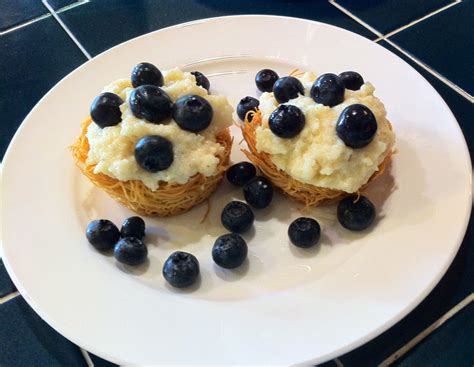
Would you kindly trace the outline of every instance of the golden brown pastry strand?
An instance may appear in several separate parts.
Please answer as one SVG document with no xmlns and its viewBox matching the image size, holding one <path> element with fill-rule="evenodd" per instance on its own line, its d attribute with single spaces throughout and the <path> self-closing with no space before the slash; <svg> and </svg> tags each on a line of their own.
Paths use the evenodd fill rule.
<svg viewBox="0 0 474 367">
<path fill-rule="evenodd" d="M 282 190 L 285 194 L 298 201 L 304 203 L 306 207 L 319 205 L 334 202 L 350 194 L 340 190 L 319 187 L 309 184 L 300 182 L 281 170 L 273 163 L 269 154 L 264 152 L 258 152 L 256 146 L 256 139 L 255 134 L 256 128 L 262 124 L 262 116 L 261 111 L 249 111 L 244 122 L 241 126 L 242 133 L 247 143 L 248 150 L 242 149 L 243 153 L 247 156 L 274 185 Z M 391 159 L 392 152 L 391 150 L 379 166 L 377 171 L 371 176 L 367 183 L 358 190 L 360 192 L 364 190 L 367 185 L 380 175 L 382 174 L 385 168 Z M 251 115 L 253 120 L 248 122 Z"/>
<path fill-rule="evenodd" d="M 229 165 L 229 159 L 233 140 L 228 129 L 223 130 L 216 138 L 217 142 L 225 148 L 223 152 L 218 155 L 219 161 L 216 174 L 209 177 L 199 174 L 193 175 L 186 184 L 181 184 L 161 182 L 158 189 L 153 191 L 144 185 L 142 181 L 137 180 L 121 181 L 101 173 L 94 173 L 95 165 L 90 165 L 86 163 L 89 150 L 89 143 L 86 135 L 88 126 L 92 121 L 90 117 L 81 124 L 81 133 L 71 148 L 76 164 L 85 176 L 89 178 L 94 185 L 102 189 L 110 196 L 126 207 L 142 215 L 157 216 L 170 216 L 187 211 L 208 198 L 216 189 Z"/>
</svg>

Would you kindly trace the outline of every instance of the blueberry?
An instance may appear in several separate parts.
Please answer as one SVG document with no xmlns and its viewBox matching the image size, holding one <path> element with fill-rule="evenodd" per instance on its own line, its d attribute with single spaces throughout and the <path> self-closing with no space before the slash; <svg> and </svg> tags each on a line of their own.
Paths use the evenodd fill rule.
<svg viewBox="0 0 474 367">
<path fill-rule="evenodd" d="M 336 125 L 336 131 L 338 136 L 345 144 L 345 145 L 355 149 L 361 148 L 369 144 L 373 139 L 377 130 L 377 124 L 375 116 L 369 108 L 361 104 L 354 104 L 347 107 L 341 112 Z"/>
<path fill-rule="evenodd" d="M 228 181 L 234 185 L 238 186 L 242 186 L 246 183 L 256 175 L 256 169 L 254 165 L 249 162 L 243 161 L 233 165 L 227 170 L 226 175 Z"/>
<path fill-rule="evenodd" d="M 144 136 L 136 143 L 134 155 L 139 166 L 149 172 L 155 173 L 167 169 L 172 163 L 174 159 L 173 148 L 172 143 L 165 138 L 155 135 L 148 136 Z"/>
<path fill-rule="evenodd" d="M 94 99 L 90 108 L 90 114 L 93 120 L 99 127 L 104 128 L 110 126 L 114 126 L 121 122 L 121 112 L 119 107 L 124 101 L 117 95 L 112 93 L 106 92 L 101 94 Z"/>
<path fill-rule="evenodd" d="M 269 126 L 271 131 L 276 135 L 281 138 L 290 138 L 294 137 L 300 133 L 303 129 L 305 125 L 305 117 L 302 111 L 298 107 L 291 105 L 279 105 L 277 109 L 272 112 L 269 118 Z"/>
<path fill-rule="evenodd" d="M 229 233 L 221 236 L 217 238 L 212 249 L 212 256 L 215 263 L 221 267 L 228 269 L 233 269 L 241 265 L 247 257 L 248 249 L 247 245 L 244 239 L 240 235 L 233 233 Z"/>
<path fill-rule="evenodd" d="M 225 228 L 232 232 L 239 233 L 243 233 L 247 231 L 252 225 L 254 220 L 254 215 L 250 207 L 246 203 L 239 201 L 230 201 L 224 208 L 221 215 L 221 222 Z"/>
<path fill-rule="evenodd" d="M 245 117 L 248 111 L 255 111 L 259 106 L 259 100 L 255 98 L 249 96 L 245 96 L 247 97 L 242 98 L 238 104 L 236 110 L 238 116 L 243 122 L 245 119 Z M 252 121 L 252 116 L 249 116 L 249 121 Z"/>
<path fill-rule="evenodd" d="M 362 85 L 364 84 L 364 80 L 360 74 L 356 72 L 352 71 L 346 71 L 338 75 L 338 77 L 341 80 L 344 85 L 346 89 L 353 90 L 359 90 Z"/>
<path fill-rule="evenodd" d="M 275 71 L 268 69 L 264 69 L 259 71 L 256 75 L 255 80 L 256 85 L 259 90 L 263 92 L 272 92 L 274 84 L 279 77 L 277 73 Z"/>
<path fill-rule="evenodd" d="M 209 102 L 204 98 L 197 95 L 185 95 L 176 100 L 173 109 L 173 118 L 180 127 L 181 129 L 193 132 L 198 132 L 207 128 L 211 123 L 213 116 L 213 109 Z"/>
<path fill-rule="evenodd" d="M 114 256 L 117 261 L 124 264 L 134 266 L 142 264 L 146 260 L 148 253 L 147 247 L 145 245 L 140 239 L 133 237 L 126 237 L 119 240 L 114 249 Z"/>
<path fill-rule="evenodd" d="M 89 223 L 86 230 L 86 236 L 90 244 L 99 250 L 105 250 L 112 249 L 120 238 L 120 234 L 118 229 L 111 221 L 104 219 L 96 220 Z"/>
<path fill-rule="evenodd" d="M 197 85 L 202 87 L 208 91 L 209 91 L 210 87 L 210 83 L 208 79 L 205 75 L 198 71 L 194 71 L 190 73 L 195 76 L 196 82 Z"/>
<path fill-rule="evenodd" d="M 321 229 L 319 223 L 315 220 L 311 218 L 304 217 L 300 217 L 293 221 L 290 225 L 288 229 L 288 234 L 291 241 L 295 246 L 303 248 L 308 248 L 313 246 L 318 243 L 321 235 Z"/>
<path fill-rule="evenodd" d="M 145 235 L 145 223 L 142 218 L 137 216 L 133 216 L 126 219 L 122 224 L 120 233 L 122 238 L 129 237 L 134 237 L 139 239 L 143 239 Z"/>
<path fill-rule="evenodd" d="M 340 104 L 344 99 L 344 94 L 345 88 L 343 83 L 336 75 L 331 73 L 327 73 L 322 75 L 316 79 L 311 89 L 310 94 L 314 101 L 323 105 L 331 107 Z"/>
<path fill-rule="evenodd" d="M 341 225 L 346 228 L 353 231 L 360 231 L 369 227 L 375 218 L 375 208 L 368 198 L 361 196 L 357 199 L 357 195 L 350 195 L 339 202 L 337 209 L 337 216 Z"/>
<path fill-rule="evenodd" d="M 130 107 L 135 117 L 148 120 L 149 122 L 158 124 L 171 117 L 172 109 L 172 101 L 165 91 L 158 87 L 150 85 L 144 85 L 138 87 L 131 92 L 129 99 Z"/>
<path fill-rule="evenodd" d="M 273 196 L 273 187 L 270 181 L 266 178 L 262 176 L 257 176 L 247 183 L 245 185 L 243 190 L 245 199 L 247 203 L 256 208 L 261 209 L 267 207 L 271 203 Z"/>
<path fill-rule="evenodd" d="M 192 285 L 197 280 L 199 273 L 199 263 L 195 256 L 185 252 L 179 251 L 172 253 L 164 263 L 162 272 L 164 277 L 168 282 L 170 284 L 175 287 L 180 288 L 186 287 Z"/>
<path fill-rule="evenodd" d="M 143 62 L 136 65 L 132 71 L 131 77 L 131 81 L 134 88 L 144 85 L 152 85 L 158 87 L 163 86 L 163 76 L 160 70 L 155 66 L 149 63 Z"/>
<path fill-rule="evenodd" d="M 289 76 L 280 78 L 274 83 L 273 90 L 274 96 L 276 100 L 280 103 L 284 103 L 299 96 L 298 94 L 304 95 L 304 88 L 301 82 L 297 79 L 293 77 Z"/>
</svg>

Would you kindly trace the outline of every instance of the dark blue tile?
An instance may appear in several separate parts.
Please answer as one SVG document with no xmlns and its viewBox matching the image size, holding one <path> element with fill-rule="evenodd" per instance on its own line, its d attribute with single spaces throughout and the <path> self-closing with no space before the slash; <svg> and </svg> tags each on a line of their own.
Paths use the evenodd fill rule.
<svg viewBox="0 0 474 367">
<path fill-rule="evenodd" d="M 422 341 L 413 349 L 395 363 L 394 362 L 393 367 L 405 367 L 428 366 L 433 367 L 456 366 L 474 366 L 474 303 L 471 304 L 447 321 Z"/>
<path fill-rule="evenodd" d="M 0 132 L 0 157 L 2 157 L 13 135 L 25 116 L 41 97 L 55 84 L 63 77 L 86 60 L 82 53 L 53 18 L 49 17 L 9 33 L 0 36 L 0 110 L 2 114 L 2 120 Z"/>
<path fill-rule="evenodd" d="M 409 28 L 389 38 L 395 43 L 457 85 L 474 96 L 474 39 L 472 35 L 474 14 L 474 1 L 460 3 Z"/>
<path fill-rule="evenodd" d="M 21 296 L 17 297 L 1 305 L 0 306 L 0 343 L 1 347 L 0 360 L 0 366 L 5 367 L 27 366 L 46 367 L 64 366 L 73 367 L 77 366 L 84 367 L 86 363 L 79 348 L 60 335 L 42 320 L 27 304 Z"/>
<path fill-rule="evenodd" d="M 23 23 L 47 13 L 47 10 L 41 2 L 42 1 L 18 0 L 2 0 L 0 7 L 1 8 L 0 15 L 0 31 L 7 29 L 19 24 Z"/>
<path fill-rule="evenodd" d="M 16 289 L 15 285 L 14 285 L 9 276 L 5 268 L 3 261 L 0 258 L 0 298 L 5 296 L 15 291 Z"/>
<path fill-rule="evenodd" d="M 79 3 L 85 0 L 47 0 L 47 2 L 54 8 L 52 9 L 58 10 L 66 6 L 70 5 L 74 3 Z"/>
<path fill-rule="evenodd" d="M 335 0 L 341 5 L 368 24 L 383 34 L 386 34 L 409 23 L 445 6 L 446 5 L 453 2 L 453 0 Z"/>
<path fill-rule="evenodd" d="M 94 365 L 94 367 L 118 367 L 115 364 L 98 357 L 90 353 L 89 354 L 89 355 Z"/>
<path fill-rule="evenodd" d="M 102 0 L 100 1 L 92 1 L 62 13 L 61 17 L 66 24 L 90 53 L 95 55 L 119 43 L 148 32 L 179 23 L 203 18 L 239 14 L 268 14 L 292 16 L 316 20 L 332 24 L 358 33 L 368 38 L 375 39 L 375 35 L 342 13 L 328 2 L 304 0 L 296 1 L 283 1 L 251 0 L 244 3 L 235 1 L 207 0 L 184 0 L 179 2 L 179 11 L 177 11 L 177 3 L 172 0 L 152 1 Z M 107 16 L 107 23 L 104 27 L 104 16 Z"/>
<path fill-rule="evenodd" d="M 474 217 L 471 216 L 468 228 L 459 251 L 447 272 L 440 282 L 424 301 L 399 323 L 373 340 L 357 349 L 339 358 L 346 367 L 355 366 L 376 366 L 399 349 L 470 294 L 474 292 Z M 466 99 L 434 77 L 408 60 L 395 49 L 385 42 L 381 42 L 382 45 L 404 59 L 417 69 L 436 89 L 445 100 L 456 117 L 463 131 L 473 158 L 474 140 L 474 127 L 472 123 L 473 111 L 472 104 Z"/>
<path fill-rule="evenodd" d="M 337 364 L 333 361 L 335 360 L 331 360 L 331 361 L 326 362 L 322 364 L 320 364 L 314 367 L 337 367 Z"/>
</svg>

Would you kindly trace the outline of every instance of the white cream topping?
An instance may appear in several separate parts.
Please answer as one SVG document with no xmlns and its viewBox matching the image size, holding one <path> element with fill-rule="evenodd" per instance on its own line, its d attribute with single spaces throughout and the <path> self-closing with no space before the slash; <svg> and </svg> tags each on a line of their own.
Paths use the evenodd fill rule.
<svg viewBox="0 0 474 367">
<path fill-rule="evenodd" d="M 184 184 L 193 176 L 200 173 L 206 176 L 212 176 L 216 174 L 219 160 L 216 156 L 225 148 L 216 142 L 216 136 L 232 124 L 232 114 L 233 110 L 226 97 L 213 95 L 209 95 L 205 89 L 196 85 L 195 77 L 191 74 L 175 68 L 163 72 L 164 84 L 162 88 L 166 91 L 173 101 L 184 95 L 193 94 L 202 96 L 210 103 L 213 109 L 213 118 L 209 127 L 198 133 L 182 130 L 173 119 L 161 124 L 154 124 L 138 118 L 133 115 L 128 100 L 133 88 L 129 79 L 120 79 L 103 88 L 103 92 L 111 92 L 117 94 L 125 101 L 120 107 L 122 114 L 122 122 L 115 126 L 102 128 L 94 123 L 90 124 L 87 132 L 87 136 L 90 146 L 87 163 L 96 165 L 93 173 L 102 173 L 121 181 L 140 180 L 151 190 L 157 190 L 160 181 L 180 184 Z M 174 160 L 170 167 L 162 171 L 155 173 L 148 172 L 140 167 L 135 160 L 134 153 L 135 144 L 140 138 L 147 135 L 159 135 L 171 141 L 173 145 Z"/>
<path fill-rule="evenodd" d="M 269 153 L 275 165 L 300 182 L 311 184 L 315 186 L 341 190 L 352 193 L 356 191 L 369 180 L 373 173 L 377 171 L 380 164 L 393 148 L 395 136 L 386 117 L 386 112 L 383 104 L 374 94 L 374 87 L 369 83 L 365 83 L 358 91 L 354 91 L 346 89 L 343 103 L 333 107 L 317 104 L 309 95 L 310 89 L 317 76 L 312 73 L 305 73 L 300 79 L 305 88 L 305 96 L 300 96 L 287 102 L 300 108 L 305 115 L 306 125 L 300 134 L 293 138 L 289 139 L 280 138 L 272 133 L 268 126 L 268 119 L 271 113 L 279 106 L 272 93 L 263 93 L 260 99 L 260 109 L 262 113 L 263 123 L 256 131 L 257 151 Z M 378 126 L 376 134 L 371 143 L 361 149 L 353 149 L 345 145 L 336 133 L 336 123 L 343 109 L 350 105 L 359 103 L 366 106 L 374 113 Z"/>
</svg>

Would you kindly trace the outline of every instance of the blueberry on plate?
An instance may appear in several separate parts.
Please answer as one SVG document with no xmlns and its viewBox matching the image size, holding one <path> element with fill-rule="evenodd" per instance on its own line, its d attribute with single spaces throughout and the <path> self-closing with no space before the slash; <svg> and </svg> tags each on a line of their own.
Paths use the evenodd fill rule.
<svg viewBox="0 0 474 367">
<path fill-rule="evenodd" d="M 243 191 L 245 199 L 247 203 L 256 208 L 261 209 L 267 207 L 271 203 L 273 196 L 273 187 L 270 181 L 266 178 L 262 176 L 257 176 L 245 184 Z"/>
<path fill-rule="evenodd" d="M 155 173 L 167 169 L 172 163 L 174 159 L 173 148 L 172 143 L 164 137 L 153 135 L 149 136 L 145 136 L 138 140 L 136 144 L 134 153 L 137 164 L 144 169 L 149 172 Z"/>
<path fill-rule="evenodd" d="M 272 92 L 274 84 L 279 77 L 277 73 L 274 71 L 270 69 L 264 69 L 259 71 L 256 75 L 255 80 L 256 85 L 259 90 L 263 92 Z"/>
<path fill-rule="evenodd" d="M 346 89 L 353 90 L 355 91 L 360 89 L 360 87 L 364 84 L 364 80 L 360 74 L 356 72 L 352 71 L 345 71 L 338 75 L 338 77 L 342 82 L 344 85 Z"/>
<path fill-rule="evenodd" d="M 150 85 L 142 85 L 132 91 L 129 98 L 129 102 L 131 110 L 135 117 L 148 120 L 149 122 L 158 124 L 171 117 L 173 103 L 167 93 L 162 89 L 156 86 Z"/>
<path fill-rule="evenodd" d="M 221 222 L 225 228 L 232 232 L 239 233 L 243 233 L 247 231 L 252 225 L 254 220 L 254 215 L 249 205 L 243 202 L 239 201 L 230 201 L 224 208 L 221 214 Z"/>
<path fill-rule="evenodd" d="M 364 196 L 350 195 L 340 201 L 337 208 L 337 217 L 341 225 L 347 229 L 354 231 L 360 231 L 369 227 L 375 219 L 375 208 L 371 201 Z"/>
<path fill-rule="evenodd" d="M 211 123 L 213 116 L 213 109 L 209 102 L 203 97 L 196 95 L 186 95 L 179 98 L 175 103 L 173 107 L 173 118 L 181 129 L 193 132 L 198 132 L 207 128 Z"/>
<path fill-rule="evenodd" d="M 107 250 L 112 249 L 120 238 L 120 233 L 118 229 L 111 221 L 104 219 L 96 220 L 89 223 L 86 230 L 86 236 L 90 244 L 99 250 Z"/>
<path fill-rule="evenodd" d="M 148 253 L 147 247 L 145 245 L 140 239 L 133 237 L 126 237 L 119 240 L 115 246 L 114 251 L 114 256 L 117 261 L 124 264 L 132 266 L 140 265 L 146 260 Z"/>
<path fill-rule="evenodd" d="M 355 149 L 362 148 L 369 144 L 373 139 L 377 130 L 377 124 L 375 116 L 369 108 L 361 104 L 354 104 L 345 108 L 341 113 L 336 124 L 336 132 L 338 136 L 345 144 L 345 145 Z"/>
<path fill-rule="evenodd" d="M 190 286 L 197 280 L 199 273 L 199 263 L 195 256 L 189 253 L 178 251 L 171 254 L 165 262 L 162 271 L 164 277 L 170 285 L 179 288 Z"/>
<path fill-rule="evenodd" d="M 337 75 L 331 73 L 327 73 L 322 75 L 316 79 L 311 89 L 310 94 L 314 101 L 323 105 L 331 107 L 339 104 L 344 101 L 344 96 L 345 88 L 343 82 L 339 79 Z"/>
<path fill-rule="evenodd" d="M 221 236 L 217 238 L 212 249 L 212 256 L 215 263 L 221 267 L 228 269 L 232 269 L 236 268 L 242 264 L 247 257 L 248 249 L 247 245 L 244 239 L 240 235 L 233 233 L 229 233 Z"/>
<path fill-rule="evenodd" d="M 233 165 L 227 170 L 226 175 L 227 180 L 234 185 L 239 186 L 243 186 L 256 175 L 256 169 L 254 165 L 249 162 L 243 161 Z"/>
<path fill-rule="evenodd" d="M 122 224 L 120 232 L 122 238 L 129 237 L 134 237 L 142 240 L 145 235 L 145 222 L 141 217 L 137 216 L 133 216 L 126 219 Z"/>
<path fill-rule="evenodd" d="M 276 135 L 281 138 L 292 138 L 299 134 L 303 129 L 305 125 L 305 116 L 303 112 L 297 107 L 292 105 L 279 105 L 271 114 L 269 118 L 269 126 L 271 131 Z"/>
<path fill-rule="evenodd" d="M 250 96 L 246 96 L 240 100 L 237 106 L 236 111 L 239 118 L 243 121 L 245 120 L 246 115 L 248 111 L 255 111 L 259 106 L 259 100 L 255 98 Z M 252 116 L 249 116 L 249 121 L 252 121 Z"/>
<path fill-rule="evenodd" d="M 210 83 L 207 77 L 202 73 L 198 71 L 194 71 L 190 73 L 195 76 L 196 81 L 196 85 L 200 86 L 209 91 L 210 87 Z"/>
<path fill-rule="evenodd" d="M 319 223 L 315 220 L 311 218 L 304 217 L 300 217 L 293 221 L 290 225 L 288 229 L 288 234 L 291 241 L 295 246 L 303 248 L 308 248 L 313 246 L 319 242 L 321 234 L 321 229 Z"/>
<path fill-rule="evenodd" d="M 136 65 L 132 71 L 131 77 L 131 81 L 134 88 L 138 87 L 142 85 L 151 85 L 159 87 L 163 86 L 163 76 L 160 70 L 154 65 L 149 63 L 143 62 Z"/>
<path fill-rule="evenodd" d="M 93 120 L 99 127 L 104 128 L 110 126 L 114 126 L 121 122 L 122 118 L 121 117 L 120 105 L 124 102 L 118 95 L 109 92 L 105 92 L 96 97 L 93 101 L 90 108 L 90 115 Z"/>
<path fill-rule="evenodd" d="M 280 103 L 285 103 L 292 99 L 296 98 L 299 94 L 304 95 L 304 88 L 301 82 L 295 77 L 288 76 L 284 77 L 278 79 L 274 84 L 273 89 L 274 96 L 276 100 Z"/>
</svg>

